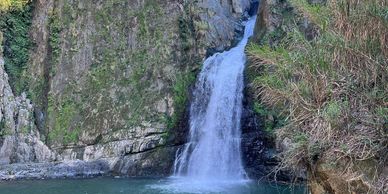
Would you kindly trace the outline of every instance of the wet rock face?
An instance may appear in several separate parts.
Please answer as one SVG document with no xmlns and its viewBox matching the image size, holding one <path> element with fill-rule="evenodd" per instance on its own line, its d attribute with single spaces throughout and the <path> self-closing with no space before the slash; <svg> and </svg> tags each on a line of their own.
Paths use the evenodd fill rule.
<svg viewBox="0 0 388 194">
<path fill-rule="evenodd" d="M 273 171 L 279 161 L 276 157 L 276 151 L 275 147 L 274 140 L 263 132 L 264 127 L 263 123 L 264 123 L 263 119 L 252 111 L 252 107 L 249 101 L 250 101 L 249 94 L 246 94 L 246 98 L 244 102 L 244 108 L 242 116 L 242 138 L 241 143 L 242 155 L 245 169 L 249 178 L 258 179 L 270 175 Z M 290 179 L 290 176 L 282 172 L 277 177 L 279 181 L 286 181 Z"/>
<path fill-rule="evenodd" d="M 250 79 L 246 78 L 245 83 L 243 105 L 243 109 L 241 121 L 242 136 L 241 145 L 242 153 L 242 157 L 244 162 L 244 166 L 249 178 L 258 179 L 266 176 L 270 174 L 278 162 L 276 158 L 275 144 L 272 138 L 267 135 L 264 131 L 264 125 L 265 121 L 263 117 L 259 115 L 254 112 L 254 105 L 253 88 L 250 87 L 249 80 Z M 248 74 L 249 69 L 246 69 L 244 74 Z"/>
<path fill-rule="evenodd" d="M 176 152 L 178 148 L 176 145 L 172 147 L 163 147 L 140 153 L 136 154 L 126 155 L 119 159 L 117 163 L 116 162 L 114 166 L 112 172 L 115 175 L 120 175 L 125 174 L 123 175 L 138 176 L 161 176 L 170 175 L 172 172 L 172 165 L 174 162 Z"/>
<path fill-rule="evenodd" d="M 251 5 L 251 0 L 235 0 L 229 1 L 223 0 L 219 1 L 209 0 L 198 1 L 198 12 L 199 21 L 204 23 L 202 24 L 208 27 L 205 29 L 204 42 L 205 46 L 208 50 L 208 54 L 211 54 L 215 52 L 222 51 L 232 46 L 234 40 L 239 37 L 242 37 L 243 32 L 243 28 L 241 24 L 241 20 L 243 15 L 247 16 L 248 11 Z"/>
</svg>

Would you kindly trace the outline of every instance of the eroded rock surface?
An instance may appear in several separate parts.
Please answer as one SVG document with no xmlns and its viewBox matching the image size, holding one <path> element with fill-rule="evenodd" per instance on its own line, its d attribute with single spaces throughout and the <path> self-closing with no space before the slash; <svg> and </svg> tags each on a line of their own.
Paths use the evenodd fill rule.
<svg viewBox="0 0 388 194">
<path fill-rule="evenodd" d="M 1 135 L 0 140 L 0 165 L 15 163 L 36 162 L 49 162 L 55 160 L 56 156 L 40 139 L 39 133 L 35 126 L 33 116 L 33 107 L 30 101 L 26 97 L 25 93 L 18 97 L 14 97 L 8 82 L 8 76 L 4 69 L 4 60 L 0 55 L 0 131 Z"/>
</svg>

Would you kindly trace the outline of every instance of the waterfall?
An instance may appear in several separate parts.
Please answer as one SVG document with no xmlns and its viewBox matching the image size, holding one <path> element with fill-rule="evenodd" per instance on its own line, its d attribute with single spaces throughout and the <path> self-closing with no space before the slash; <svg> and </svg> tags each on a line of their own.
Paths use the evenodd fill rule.
<svg viewBox="0 0 388 194">
<path fill-rule="evenodd" d="M 246 174 L 242 164 L 241 153 L 241 134 L 240 123 L 242 111 L 243 86 L 243 73 L 246 61 L 246 56 L 244 50 L 249 38 L 253 33 L 256 18 L 254 17 L 246 22 L 244 36 L 237 46 L 229 50 L 221 53 L 217 53 L 206 59 L 203 66 L 196 83 L 193 95 L 194 99 L 190 108 L 190 125 L 189 142 L 182 149 L 177 151 L 174 167 L 174 175 L 180 177 L 185 177 L 197 180 L 238 180 L 247 179 Z"/>
</svg>

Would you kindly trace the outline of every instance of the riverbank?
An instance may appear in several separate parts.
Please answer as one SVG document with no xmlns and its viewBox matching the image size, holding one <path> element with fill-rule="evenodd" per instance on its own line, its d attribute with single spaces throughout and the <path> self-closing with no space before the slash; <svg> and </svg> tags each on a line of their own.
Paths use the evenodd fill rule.
<svg viewBox="0 0 388 194">
<path fill-rule="evenodd" d="M 72 178 L 87 178 L 101 176 L 108 176 L 112 174 L 109 169 L 108 161 L 100 160 L 89 162 L 79 160 L 75 161 L 56 162 L 50 163 L 40 163 L 20 164 L 16 164 L 4 165 L 0 166 L 0 180 L 5 181 L 9 181 L 29 179 L 49 179 Z"/>
</svg>

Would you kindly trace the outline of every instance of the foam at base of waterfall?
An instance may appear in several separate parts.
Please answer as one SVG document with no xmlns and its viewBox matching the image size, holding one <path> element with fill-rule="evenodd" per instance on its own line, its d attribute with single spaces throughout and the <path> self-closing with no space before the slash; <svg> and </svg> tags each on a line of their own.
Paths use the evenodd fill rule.
<svg viewBox="0 0 388 194">
<path fill-rule="evenodd" d="M 162 193 L 175 193 L 179 194 L 186 193 L 194 194 L 215 193 L 234 193 L 233 190 L 241 190 L 241 187 L 248 187 L 248 185 L 251 181 L 245 179 L 237 180 L 226 180 L 204 179 L 198 179 L 187 177 L 174 176 L 169 178 L 168 182 L 163 182 L 159 184 L 149 185 L 149 187 L 153 189 L 157 189 L 162 191 Z"/>
</svg>

